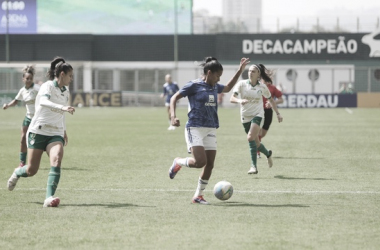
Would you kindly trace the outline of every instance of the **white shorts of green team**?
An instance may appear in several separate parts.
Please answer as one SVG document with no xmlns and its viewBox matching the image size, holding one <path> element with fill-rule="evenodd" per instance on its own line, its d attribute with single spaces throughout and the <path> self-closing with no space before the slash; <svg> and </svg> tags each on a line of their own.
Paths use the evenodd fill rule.
<svg viewBox="0 0 380 250">
<path fill-rule="evenodd" d="M 187 145 L 188 153 L 191 153 L 191 148 L 194 146 L 203 146 L 205 150 L 217 150 L 216 128 L 200 127 L 188 127 L 190 128 L 185 128 L 185 137 Z"/>
</svg>

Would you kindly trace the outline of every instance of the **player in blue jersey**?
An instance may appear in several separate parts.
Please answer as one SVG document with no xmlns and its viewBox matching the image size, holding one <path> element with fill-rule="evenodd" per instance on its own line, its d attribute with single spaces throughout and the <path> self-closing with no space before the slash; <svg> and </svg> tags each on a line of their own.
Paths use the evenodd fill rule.
<svg viewBox="0 0 380 250">
<path fill-rule="evenodd" d="M 211 175 L 214 164 L 217 149 L 216 130 L 219 126 L 219 123 L 217 111 L 218 107 L 217 98 L 218 93 L 223 93 L 228 92 L 234 87 L 245 67 L 249 62 L 248 58 L 241 58 L 239 69 L 228 83 L 224 85 L 218 83 L 223 72 L 223 68 L 216 58 L 212 57 L 206 57 L 201 65 L 203 68 L 203 74 L 202 78 L 188 82 L 180 91 L 173 95 L 170 101 L 171 124 L 176 127 L 180 126 L 180 122 L 176 115 L 176 104 L 178 100 L 184 97 L 188 98 L 189 103 L 188 122 L 186 123 L 185 136 L 189 152 L 192 152 L 193 157 L 179 158 L 175 158 L 172 165 L 169 170 L 169 176 L 172 180 L 182 167 L 197 168 L 203 168 L 198 181 L 198 185 L 194 196 L 191 203 L 205 204 L 209 204 L 203 197 L 203 193 L 207 185 Z"/>
<path fill-rule="evenodd" d="M 173 82 L 170 74 L 167 74 L 165 77 L 165 83 L 163 86 L 163 93 L 161 94 L 161 98 L 167 97 L 165 99 L 165 105 L 167 108 L 167 110 L 169 118 L 169 125 L 168 130 L 175 130 L 176 127 L 171 125 L 170 110 L 170 99 L 173 95 L 179 91 L 179 87 L 178 87 L 177 83 Z"/>
</svg>

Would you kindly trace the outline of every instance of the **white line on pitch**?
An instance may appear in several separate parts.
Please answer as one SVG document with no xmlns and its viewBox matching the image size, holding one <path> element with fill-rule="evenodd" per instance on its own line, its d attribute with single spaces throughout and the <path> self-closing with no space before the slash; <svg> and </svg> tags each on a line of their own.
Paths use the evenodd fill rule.
<svg viewBox="0 0 380 250">
<path fill-rule="evenodd" d="M 353 114 L 353 111 L 351 109 L 347 108 L 345 108 L 345 111 L 350 114 Z"/>
<path fill-rule="evenodd" d="M 324 191 L 308 190 L 304 191 L 300 190 L 234 190 L 235 193 L 251 193 L 256 194 L 260 193 L 267 194 L 380 194 L 380 191 Z M 106 188 L 101 189 L 81 188 L 60 188 L 57 190 L 68 191 L 81 191 L 88 192 L 109 191 L 116 192 L 120 191 L 127 192 L 192 192 L 195 190 L 177 189 L 140 189 Z M 20 188 L 16 190 L 28 191 L 41 190 L 47 190 L 44 188 Z M 0 190 L 7 190 L 4 188 L 0 188 Z M 206 190 L 206 192 L 211 192 L 211 190 Z"/>
</svg>

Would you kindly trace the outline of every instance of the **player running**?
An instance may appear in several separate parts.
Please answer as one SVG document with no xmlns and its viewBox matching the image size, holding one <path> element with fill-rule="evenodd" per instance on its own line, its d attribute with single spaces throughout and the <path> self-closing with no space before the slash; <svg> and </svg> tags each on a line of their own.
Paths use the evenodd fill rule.
<svg viewBox="0 0 380 250">
<path fill-rule="evenodd" d="M 27 65 L 23 70 L 22 80 L 25 86 L 20 89 L 14 100 L 7 104 L 3 104 L 3 111 L 13 106 L 17 105 L 19 101 L 24 101 L 26 108 L 26 115 L 22 123 L 21 132 L 20 160 L 19 168 L 26 164 L 27 155 L 26 134 L 32 118 L 35 112 L 35 101 L 40 85 L 33 83 L 35 72 L 34 67 Z"/>
<path fill-rule="evenodd" d="M 241 107 L 240 111 L 241 115 L 241 121 L 246 132 L 250 150 L 252 164 L 248 174 L 258 174 L 257 165 L 257 157 L 256 152 L 259 151 L 266 155 L 269 167 L 272 167 L 273 163 L 271 150 L 268 151 L 262 143 L 260 143 L 258 135 L 263 122 L 264 115 L 263 100 L 262 96 L 268 99 L 276 113 L 278 121 L 282 122 L 283 118 L 278 111 L 276 104 L 271 97 L 271 94 L 266 85 L 260 82 L 261 77 L 265 81 L 270 82 L 272 81 L 267 74 L 267 70 L 263 64 L 255 65 L 250 66 L 248 73 L 249 79 L 239 81 L 234 88 L 233 93 L 230 99 L 231 103 L 240 103 Z"/>
<path fill-rule="evenodd" d="M 264 123 L 261 129 L 259 135 L 259 139 L 261 143 L 261 139 L 265 137 L 269 129 L 272 122 L 273 115 L 273 111 L 271 103 L 263 96 L 264 114 Z M 272 82 L 268 82 L 262 79 L 262 82 L 266 85 L 270 92 L 272 97 L 277 106 L 279 104 L 283 103 L 282 92 L 273 85 Z M 268 75 L 272 80 L 272 71 L 268 71 Z M 257 151 L 258 155 L 258 159 L 260 156 L 260 151 Z"/>
<path fill-rule="evenodd" d="M 64 151 L 63 146 L 68 144 L 68 138 L 66 133 L 65 118 L 64 112 L 68 112 L 72 115 L 75 111 L 75 107 L 68 106 L 69 100 L 69 91 L 68 87 L 73 79 L 73 69 L 71 65 L 65 62 L 64 58 L 58 57 L 51 62 L 50 70 L 48 72 L 49 80 L 42 85 L 36 99 L 36 112 L 27 131 L 28 159 L 28 164 L 20 168 L 16 168 L 14 172 L 8 181 L 8 188 L 11 192 L 15 187 L 20 177 L 30 177 L 35 175 L 38 171 L 40 165 L 41 157 L 44 151 L 48 154 L 50 161 L 51 168 L 49 174 L 47 183 L 46 198 L 42 207 L 56 207 L 60 204 L 60 199 L 54 196 L 56 190 L 60 179 L 61 165 Z"/>
<path fill-rule="evenodd" d="M 166 95 L 165 105 L 167 108 L 167 110 L 169 118 L 169 125 L 168 130 L 175 130 L 176 127 L 171 125 L 170 110 L 170 100 L 173 95 L 179 91 L 179 87 L 178 87 L 177 83 L 173 82 L 170 74 L 167 74 L 165 77 L 165 83 L 163 86 L 163 93 L 161 94 L 161 98 L 164 98 Z"/>
<path fill-rule="evenodd" d="M 193 157 L 179 158 L 175 158 L 172 165 L 169 170 L 169 176 L 172 180 L 182 167 L 197 168 L 203 168 L 198 181 L 198 185 L 191 203 L 205 204 L 209 203 L 203 198 L 205 189 L 211 176 L 212 171 L 216 155 L 217 147 L 216 130 L 219 126 L 219 123 L 217 111 L 218 107 L 217 98 L 217 94 L 230 91 L 238 80 L 245 67 L 249 62 L 248 58 L 241 58 L 239 69 L 226 86 L 218 83 L 223 72 L 223 66 L 213 57 L 207 57 L 201 65 L 203 68 L 203 74 L 202 78 L 188 82 L 183 88 L 172 97 L 170 101 L 171 121 L 172 125 L 177 127 L 180 126 L 180 122 L 176 115 L 176 102 L 183 97 L 188 97 L 189 105 L 188 119 L 185 130 L 185 137 L 188 149 L 192 153 Z"/>
</svg>

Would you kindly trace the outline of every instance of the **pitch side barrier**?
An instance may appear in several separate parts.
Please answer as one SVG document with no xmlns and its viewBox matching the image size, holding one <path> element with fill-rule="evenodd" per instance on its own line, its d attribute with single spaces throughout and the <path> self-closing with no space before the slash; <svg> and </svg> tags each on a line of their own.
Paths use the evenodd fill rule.
<svg viewBox="0 0 380 250">
<path fill-rule="evenodd" d="M 352 107 L 357 107 L 357 94 L 356 93 L 352 94 L 284 94 L 283 96 L 284 102 L 278 106 L 281 108 L 329 108 Z"/>
<path fill-rule="evenodd" d="M 70 102 L 72 106 L 79 107 L 90 107 L 94 106 L 105 107 L 121 107 L 122 105 L 122 93 L 120 92 L 95 92 L 93 93 L 71 93 L 71 98 Z"/>
</svg>

